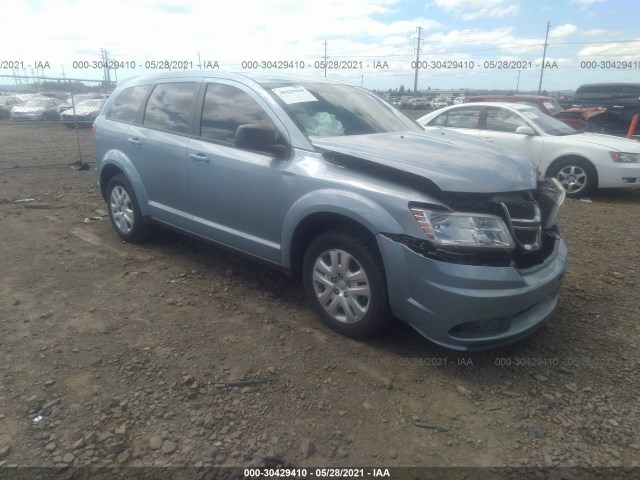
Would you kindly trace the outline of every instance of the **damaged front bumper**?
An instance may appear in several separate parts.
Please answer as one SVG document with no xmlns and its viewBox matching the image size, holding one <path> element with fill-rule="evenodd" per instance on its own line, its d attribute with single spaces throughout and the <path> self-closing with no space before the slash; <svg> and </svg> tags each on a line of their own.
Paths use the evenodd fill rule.
<svg viewBox="0 0 640 480">
<path fill-rule="evenodd" d="M 544 233 L 543 246 L 536 261 L 519 262 L 501 260 L 492 264 L 482 259 L 475 265 L 469 258 L 455 259 L 426 254 L 396 237 L 380 234 L 377 239 L 383 257 L 392 313 L 430 340 L 445 347 L 458 350 L 483 350 L 510 344 L 527 336 L 546 322 L 556 307 L 558 294 L 568 263 L 568 251 L 559 230 L 555 228 Z"/>
</svg>

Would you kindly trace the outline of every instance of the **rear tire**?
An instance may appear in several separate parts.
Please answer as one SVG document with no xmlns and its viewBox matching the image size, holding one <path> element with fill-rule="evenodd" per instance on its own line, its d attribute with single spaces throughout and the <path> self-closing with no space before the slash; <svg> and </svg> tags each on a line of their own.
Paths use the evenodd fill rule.
<svg viewBox="0 0 640 480">
<path fill-rule="evenodd" d="M 386 282 L 381 259 L 375 243 L 363 235 L 346 229 L 337 229 L 322 233 L 308 246 L 303 263 L 303 279 L 307 296 L 325 324 L 337 332 L 353 338 L 361 338 L 373 335 L 385 329 L 391 321 Z"/>
<path fill-rule="evenodd" d="M 145 240 L 151 234 L 151 227 L 142 216 L 136 196 L 131 185 L 125 176 L 121 174 L 116 174 L 109 182 L 107 188 L 107 203 L 109 216 L 113 227 L 117 234 L 124 240 L 131 243 L 139 243 Z"/>
</svg>

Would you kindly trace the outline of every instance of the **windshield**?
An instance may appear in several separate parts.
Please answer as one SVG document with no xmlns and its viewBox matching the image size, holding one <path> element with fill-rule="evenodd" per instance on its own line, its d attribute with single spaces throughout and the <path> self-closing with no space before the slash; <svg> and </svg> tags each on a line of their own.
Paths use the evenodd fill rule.
<svg viewBox="0 0 640 480">
<path fill-rule="evenodd" d="M 542 130 L 549 135 L 559 136 L 581 133 L 568 125 L 554 118 L 547 115 L 536 109 L 530 108 L 532 109 L 521 110 L 521 113 Z"/>
<path fill-rule="evenodd" d="M 421 127 L 392 106 L 366 90 L 346 85 L 303 82 L 295 85 L 285 84 L 274 84 L 264 85 L 266 89 L 284 109 L 306 136 L 340 136 L 407 131 L 424 131 Z"/>
</svg>

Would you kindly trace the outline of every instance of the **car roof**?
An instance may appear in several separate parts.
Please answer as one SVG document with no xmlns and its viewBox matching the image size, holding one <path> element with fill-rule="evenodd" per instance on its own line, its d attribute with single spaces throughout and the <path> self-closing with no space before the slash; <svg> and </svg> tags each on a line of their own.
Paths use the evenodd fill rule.
<svg viewBox="0 0 640 480">
<path fill-rule="evenodd" d="M 301 82 L 308 83 L 317 83 L 343 85 L 346 82 L 340 82 L 320 77 L 305 75 L 280 75 L 250 74 L 214 71 L 192 70 L 180 71 L 175 71 L 155 73 L 135 77 L 121 81 L 119 87 L 124 85 L 131 86 L 147 84 L 159 80 L 187 78 L 206 78 L 226 80 L 247 81 L 253 81 L 261 85 L 276 84 L 294 85 Z"/>
</svg>

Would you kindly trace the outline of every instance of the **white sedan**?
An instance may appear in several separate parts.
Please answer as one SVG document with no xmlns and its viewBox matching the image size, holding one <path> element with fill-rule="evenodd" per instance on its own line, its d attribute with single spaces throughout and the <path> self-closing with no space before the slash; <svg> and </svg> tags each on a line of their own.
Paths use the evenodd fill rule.
<svg viewBox="0 0 640 480">
<path fill-rule="evenodd" d="M 558 179 L 570 197 L 585 196 L 596 188 L 625 187 L 640 187 L 640 142 L 607 135 L 580 132 L 530 106 L 485 101 L 481 104 L 462 104 L 450 106 L 430 113 L 418 119 L 418 123 L 426 127 L 444 127 L 488 141 L 531 158 L 537 166 L 541 177 L 554 177 Z"/>
</svg>

